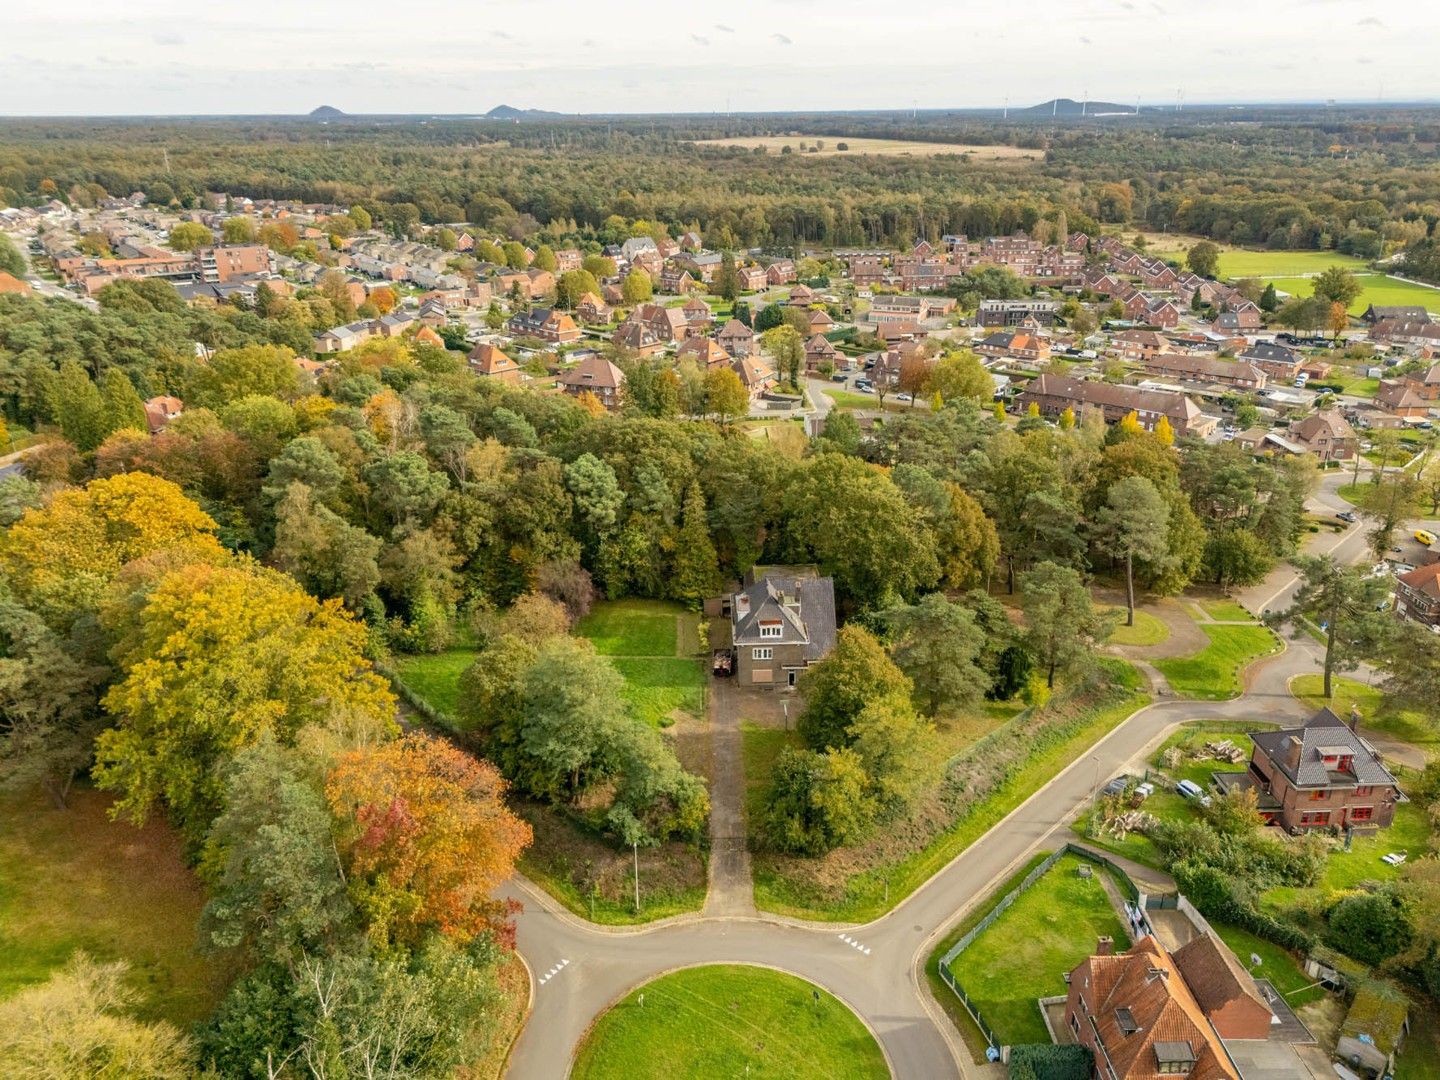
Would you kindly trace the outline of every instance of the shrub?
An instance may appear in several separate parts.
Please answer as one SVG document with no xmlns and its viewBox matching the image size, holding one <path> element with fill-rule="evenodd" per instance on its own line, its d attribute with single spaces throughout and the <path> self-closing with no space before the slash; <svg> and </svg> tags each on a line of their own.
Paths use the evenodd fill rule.
<svg viewBox="0 0 1440 1080">
<path fill-rule="evenodd" d="M 1077 1045 L 1021 1044 L 1010 1047 L 1009 1074 L 1012 1080 L 1018 1080 L 1023 1077 L 1038 1080 L 1089 1080 L 1094 1071 L 1093 1053 L 1087 1048 Z"/>
<path fill-rule="evenodd" d="M 1396 955 L 1409 945 L 1414 935 L 1413 927 L 1398 897 L 1388 890 L 1373 893 L 1356 893 L 1341 899 L 1329 913 L 1326 940 L 1330 946 L 1361 962 L 1375 966 Z"/>
</svg>

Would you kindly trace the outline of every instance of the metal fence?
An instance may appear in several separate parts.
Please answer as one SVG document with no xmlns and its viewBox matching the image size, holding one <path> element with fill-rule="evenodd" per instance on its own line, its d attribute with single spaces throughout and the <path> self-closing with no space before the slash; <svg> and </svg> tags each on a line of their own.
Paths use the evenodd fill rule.
<svg viewBox="0 0 1440 1080">
<path fill-rule="evenodd" d="M 1072 854 L 1101 866 L 1110 872 L 1131 903 L 1144 906 L 1143 893 L 1123 868 L 1101 854 L 1072 843 L 1067 843 L 1036 866 L 942 956 L 938 964 L 940 977 L 955 994 L 993 1049 L 1003 1054 L 1004 1048 L 998 1038 L 973 1004 L 951 970 L 952 963 L 988 928 L 1065 855 Z"/>
</svg>

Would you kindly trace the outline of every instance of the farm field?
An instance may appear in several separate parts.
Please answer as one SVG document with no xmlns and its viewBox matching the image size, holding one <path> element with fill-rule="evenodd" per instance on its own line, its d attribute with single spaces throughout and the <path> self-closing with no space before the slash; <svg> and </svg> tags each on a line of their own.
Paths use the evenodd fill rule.
<svg viewBox="0 0 1440 1080">
<path fill-rule="evenodd" d="M 814 1077 L 883 1078 L 890 1074 L 881 1049 L 861 1022 L 841 1001 L 804 980 L 771 969 L 738 965 L 716 965 L 676 971 L 638 987 L 597 1020 L 578 1054 L 571 1075 L 578 1080 L 664 1080 L 686 1076 Z"/>
<path fill-rule="evenodd" d="M 802 145 L 811 147 L 818 141 L 825 145 L 818 151 L 807 151 L 805 156 L 872 155 L 929 157 L 944 154 L 968 154 L 980 161 L 1040 161 L 1044 151 L 1000 145 L 975 145 L 848 137 L 806 135 L 747 136 L 697 141 L 696 145 L 750 148 L 763 147 L 766 153 L 780 153 L 786 145 L 798 154 Z M 842 141 L 850 148 L 844 151 L 836 149 Z"/>
</svg>

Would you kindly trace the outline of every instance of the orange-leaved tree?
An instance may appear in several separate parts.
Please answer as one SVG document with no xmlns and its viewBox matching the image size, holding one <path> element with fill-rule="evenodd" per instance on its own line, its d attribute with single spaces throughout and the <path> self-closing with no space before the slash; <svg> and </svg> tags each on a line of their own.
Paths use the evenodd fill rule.
<svg viewBox="0 0 1440 1080">
<path fill-rule="evenodd" d="M 490 898 L 493 889 L 511 875 L 516 858 L 532 839 L 530 826 L 510 812 L 502 800 L 507 785 L 494 766 L 474 758 L 446 742 L 418 733 L 385 744 L 356 750 L 342 756 L 326 781 L 326 795 L 340 828 L 342 850 L 354 900 L 365 915 L 376 944 L 413 945 L 431 930 L 464 943 L 489 930 L 507 947 L 513 945 L 512 906 Z"/>
</svg>

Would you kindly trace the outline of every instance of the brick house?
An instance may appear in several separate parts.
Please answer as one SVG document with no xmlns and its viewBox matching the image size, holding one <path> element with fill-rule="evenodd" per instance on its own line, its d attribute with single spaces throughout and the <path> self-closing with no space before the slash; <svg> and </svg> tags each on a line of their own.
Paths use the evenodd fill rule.
<svg viewBox="0 0 1440 1080">
<path fill-rule="evenodd" d="M 737 319 L 730 318 L 716 336 L 716 340 L 733 357 L 746 357 L 753 351 L 755 335 L 752 329 Z"/>
<path fill-rule="evenodd" d="M 1050 357 L 1049 341 L 1035 334 L 1024 331 L 1011 331 L 1005 330 L 990 334 L 975 345 L 975 352 L 983 355 L 999 357 L 1012 357 L 1031 360 L 1044 360 Z"/>
<path fill-rule="evenodd" d="M 1114 343 L 1121 359 L 1133 362 L 1143 362 L 1160 354 L 1170 347 L 1170 343 L 1158 331 L 1131 329 L 1123 331 L 1115 336 Z"/>
<path fill-rule="evenodd" d="M 778 380 L 773 368 L 758 356 L 753 356 L 731 360 L 729 364 L 752 397 L 758 396 L 773 385 Z"/>
<path fill-rule="evenodd" d="M 1043 326 L 1052 325 L 1061 306 L 1057 301 L 1032 299 L 1010 300 L 989 299 L 981 301 L 977 310 L 976 323 L 983 327 L 1015 327 L 1028 319 L 1033 319 Z"/>
<path fill-rule="evenodd" d="M 513 315 L 508 321 L 507 328 L 512 335 L 534 337 L 546 342 L 563 343 L 577 340 L 582 336 L 580 329 L 568 314 L 558 312 L 551 308 L 542 307 Z"/>
<path fill-rule="evenodd" d="M 1067 376 L 1045 373 L 1034 379 L 1018 397 L 1019 406 L 1025 410 L 1033 401 L 1044 416 L 1059 417 L 1068 406 L 1080 418 L 1088 412 L 1099 412 L 1107 424 L 1115 423 L 1134 411 L 1144 430 L 1152 430 L 1162 415 L 1167 418 L 1176 437 L 1192 434 L 1203 437 L 1215 429 L 1216 420 L 1203 414 L 1197 405 L 1187 396 L 1166 391 L 1075 379 Z"/>
<path fill-rule="evenodd" d="M 1290 429 L 1289 437 L 1315 456 L 1322 462 L 1349 460 L 1358 450 L 1358 439 L 1353 428 L 1336 409 L 1314 412 Z"/>
<path fill-rule="evenodd" d="M 1432 319 L 1427 309 L 1419 305 L 1377 305 L 1371 304 L 1360 317 L 1361 320 L 1372 325 L 1385 320 L 1398 320 L 1408 322 L 1428 322 Z"/>
<path fill-rule="evenodd" d="M 593 354 L 559 377 L 557 383 L 565 393 L 577 397 L 586 392 L 592 393 L 609 411 L 620 407 L 625 378 L 624 373 L 615 365 L 598 354 Z"/>
<path fill-rule="evenodd" d="M 840 354 L 833 344 L 822 334 L 816 333 L 804 345 L 806 372 L 813 373 L 824 364 L 829 364 L 833 367 L 838 367 L 840 363 Z"/>
<path fill-rule="evenodd" d="M 757 266 L 740 266 L 736 270 L 741 291 L 751 292 L 763 290 L 767 285 L 767 276 L 764 268 Z"/>
<path fill-rule="evenodd" d="M 1086 958 L 1070 974 L 1064 1021 L 1075 1041 L 1093 1051 L 1096 1076 L 1114 1080 L 1153 1080 L 1156 1076 L 1175 1075 L 1195 1080 L 1240 1080 L 1240 1073 L 1171 955 L 1153 937 L 1145 936 L 1125 953 L 1115 954 L 1110 938 L 1101 938 L 1096 955 Z"/>
<path fill-rule="evenodd" d="M 1264 388 L 1267 381 L 1265 374 L 1248 362 L 1224 360 L 1211 356 L 1169 353 L 1163 353 L 1151 357 L 1143 363 L 1146 371 L 1163 377 L 1215 383 L 1243 390 L 1259 390 Z"/>
<path fill-rule="evenodd" d="M 1236 358 L 1246 361 L 1261 369 L 1269 378 L 1286 382 L 1292 382 L 1299 372 L 1305 361 L 1303 354 L 1281 345 L 1271 342 L 1258 342 L 1248 346 Z"/>
<path fill-rule="evenodd" d="M 470 369 L 478 375 L 512 385 L 521 381 L 522 373 L 518 364 L 500 349 L 492 344 L 483 343 L 476 346 L 468 355 L 467 359 Z"/>
<path fill-rule="evenodd" d="M 790 259 L 779 259 L 769 264 L 766 270 L 766 283 L 772 286 L 776 286 L 788 284 L 797 280 L 797 270 L 795 264 Z"/>
<path fill-rule="evenodd" d="M 1270 1035 L 1274 1015 L 1248 970 L 1243 968 L 1229 947 L 1209 933 L 1203 933 L 1172 953 L 1172 959 L 1203 1012 L 1221 1038 L 1229 1040 L 1266 1040 Z"/>
<path fill-rule="evenodd" d="M 1255 789 L 1259 811 L 1266 820 L 1291 832 L 1332 827 L 1387 827 L 1392 823 L 1396 804 L 1404 799 L 1394 776 L 1386 769 L 1375 749 L 1327 707 L 1298 728 L 1251 733 L 1254 748 L 1248 771 L 1241 773 L 1215 773 L 1216 784 L 1223 790 Z"/>
<path fill-rule="evenodd" d="M 811 569 L 800 567 L 773 567 L 757 577 L 754 570 L 747 573 L 745 586 L 738 592 L 721 600 L 719 614 L 730 621 L 735 676 L 740 686 L 794 687 L 800 673 L 828 654 L 835 645 L 836 627 L 833 578 L 819 576 Z"/>
<path fill-rule="evenodd" d="M 732 358 L 720 344 L 713 339 L 702 337 L 692 337 L 684 342 L 677 351 L 677 360 L 692 358 L 702 372 L 710 368 L 729 364 Z"/>
<path fill-rule="evenodd" d="M 173 420 L 183 414 L 183 401 L 177 397 L 166 395 L 160 395 L 147 400 L 144 405 L 149 432 L 153 435 L 159 432 Z"/>
<path fill-rule="evenodd" d="M 587 292 L 581 297 L 576 306 L 576 316 L 583 324 L 605 324 L 610 322 L 614 314 L 614 309 L 593 292 Z"/>
<path fill-rule="evenodd" d="M 1404 418 L 1423 418 L 1429 415 L 1430 402 L 1423 398 L 1407 381 L 1389 381 L 1380 383 L 1375 395 L 1375 402 L 1391 415 Z"/>
<path fill-rule="evenodd" d="M 1398 577 L 1396 587 L 1396 612 L 1405 618 L 1430 626 L 1440 625 L 1440 561 L 1410 571 Z"/>
<path fill-rule="evenodd" d="M 612 343 L 619 347 L 643 357 L 651 356 L 662 351 L 665 345 L 647 322 L 633 320 L 627 320 L 618 327 L 612 336 Z"/>
</svg>

